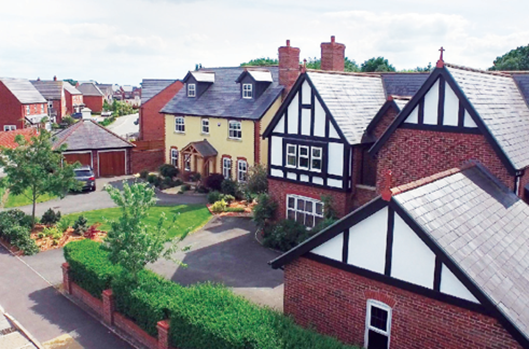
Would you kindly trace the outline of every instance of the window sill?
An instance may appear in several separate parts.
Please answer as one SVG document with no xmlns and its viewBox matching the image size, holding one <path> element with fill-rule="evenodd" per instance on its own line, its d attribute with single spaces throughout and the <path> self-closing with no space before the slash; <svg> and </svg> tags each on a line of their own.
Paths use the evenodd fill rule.
<svg viewBox="0 0 529 349">
<path fill-rule="evenodd" d="M 174 131 L 174 134 L 180 134 L 185 135 L 185 131 Z"/>
<path fill-rule="evenodd" d="M 357 184 L 356 187 L 356 188 L 361 189 L 372 191 L 376 191 L 376 187 L 374 186 L 370 186 L 361 184 Z"/>
<path fill-rule="evenodd" d="M 210 133 L 205 133 L 201 132 L 201 135 L 204 136 L 210 136 Z"/>
<path fill-rule="evenodd" d="M 230 141 L 242 142 L 242 138 L 232 138 L 228 137 L 227 140 Z"/>
</svg>

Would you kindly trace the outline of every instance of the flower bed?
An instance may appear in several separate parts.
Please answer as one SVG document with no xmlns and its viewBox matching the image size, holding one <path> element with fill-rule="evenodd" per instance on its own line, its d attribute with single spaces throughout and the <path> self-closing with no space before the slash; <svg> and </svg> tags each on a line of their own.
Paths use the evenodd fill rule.
<svg viewBox="0 0 529 349">
<path fill-rule="evenodd" d="M 207 204 L 208 210 L 214 215 L 222 217 L 226 216 L 231 217 L 253 217 L 253 207 L 255 206 L 255 202 L 248 204 L 248 202 L 244 200 L 240 201 L 233 201 L 226 205 L 220 212 L 214 207 L 215 203 L 213 204 Z"/>
</svg>

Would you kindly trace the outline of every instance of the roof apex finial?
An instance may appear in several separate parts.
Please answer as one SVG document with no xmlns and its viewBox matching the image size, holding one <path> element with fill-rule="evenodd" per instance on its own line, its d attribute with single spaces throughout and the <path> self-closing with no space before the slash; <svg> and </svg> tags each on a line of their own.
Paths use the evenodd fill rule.
<svg viewBox="0 0 529 349">
<path fill-rule="evenodd" d="M 444 63 L 443 54 L 446 50 L 441 46 L 440 50 L 439 48 L 440 53 L 440 57 L 438 61 L 437 62 L 436 67 L 438 68 L 442 68 L 444 67 Z"/>
</svg>

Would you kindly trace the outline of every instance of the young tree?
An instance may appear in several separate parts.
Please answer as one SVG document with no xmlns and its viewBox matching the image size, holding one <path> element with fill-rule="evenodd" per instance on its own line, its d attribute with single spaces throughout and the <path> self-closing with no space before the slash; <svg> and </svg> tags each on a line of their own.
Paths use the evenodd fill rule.
<svg viewBox="0 0 529 349">
<path fill-rule="evenodd" d="M 39 134 L 28 141 L 20 135 L 16 136 L 15 141 L 19 146 L 14 149 L 6 148 L 2 148 L 2 156 L 0 158 L 0 166 L 4 166 L 4 171 L 6 175 L 1 184 L 10 191 L 13 195 L 23 195 L 30 199 L 33 205 L 32 212 L 32 223 L 34 226 L 35 218 L 35 212 L 37 200 L 44 194 L 50 194 L 63 198 L 68 190 L 78 188 L 79 183 L 74 176 L 74 171 L 75 165 L 70 165 L 63 161 L 62 151 L 66 150 L 66 144 L 55 150 L 52 149 L 51 136 L 46 130 L 40 129 Z"/>
<path fill-rule="evenodd" d="M 156 201 L 154 189 L 146 183 L 138 183 L 131 185 L 124 182 L 123 191 L 108 185 L 106 189 L 112 199 L 120 208 L 122 214 L 118 221 L 110 221 L 111 228 L 103 246 L 110 254 L 110 260 L 115 264 L 119 264 L 136 278 L 138 273 L 149 263 L 153 263 L 161 257 L 171 260 L 171 255 L 178 248 L 177 244 L 187 236 L 187 232 L 173 240 L 164 225 L 167 219 L 163 213 L 155 226 L 146 225 L 142 221 L 147 215 L 150 208 L 154 206 Z"/>
</svg>

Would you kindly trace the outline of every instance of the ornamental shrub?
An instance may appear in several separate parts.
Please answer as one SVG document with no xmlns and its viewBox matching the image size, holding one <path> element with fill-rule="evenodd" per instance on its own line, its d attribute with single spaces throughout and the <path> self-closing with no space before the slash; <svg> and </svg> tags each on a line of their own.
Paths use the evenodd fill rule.
<svg viewBox="0 0 529 349">
<path fill-rule="evenodd" d="M 219 191 L 222 189 L 221 185 L 224 180 L 224 176 L 221 174 L 212 174 L 206 178 L 204 182 L 205 186 L 211 190 L 215 191 Z"/>
<path fill-rule="evenodd" d="M 16 247 L 26 255 L 30 255 L 38 253 L 39 249 L 34 240 L 31 239 L 30 232 L 32 217 L 15 208 L 14 210 L 0 212 L 0 236 L 12 245 Z"/>
<path fill-rule="evenodd" d="M 225 211 L 227 207 L 227 203 L 223 200 L 222 200 L 215 202 L 210 208 L 212 212 L 218 213 L 223 212 Z"/>
<path fill-rule="evenodd" d="M 149 183 L 156 187 L 160 186 L 161 182 L 161 178 L 155 174 L 149 174 L 147 177 L 147 179 L 148 183 Z"/>
<path fill-rule="evenodd" d="M 22 211 L 18 209 L 11 209 L 13 210 L 4 211 L 0 212 L 0 236 L 3 230 L 13 225 L 17 225 L 25 227 L 29 229 L 32 225 L 31 220 L 31 216 L 26 214 Z"/>
<path fill-rule="evenodd" d="M 253 221 L 257 224 L 258 228 L 263 229 L 269 224 L 270 220 L 274 217 L 277 207 L 277 203 L 271 199 L 268 194 L 262 194 L 257 197 L 257 205 L 254 206 L 253 211 Z"/>
<path fill-rule="evenodd" d="M 221 187 L 221 189 L 223 194 L 230 195 L 234 197 L 237 197 L 240 193 L 238 183 L 235 181 L 230 179 L 226 179 L 222 182 Z"/>
<path fill-rule="evenodd" d="M 244 212 L 245 210 L 245 208 L 241 207 L 227 207 L 225 210 L 225 212 Z"/>
<path fill-rule="evenodd" d="M 142 179 L 146 180 L 149 174 L 149 171 L 145 170 L 142 170 L 139 174 L 141 179 Z"/>
<path fill-rule="evenodd" d="M 208 192 L 207 200 L 208 198 L 208 203 L 212 204 L 216 202 L 221 200 L 223 194 L 222 194 L 218 191 L 213 191 L 209 193 Z"/>
<path fill-rule="evenodd" d="M 287 251 L 296 246 L 307 238 L 308 234 L 305 226 L 293 220 L 284 219 L 277 224 L 272 226 L 265 230 L 263 243 L 268 247 L 283 251 Z"/>
<path fill-rule="evenodd" d="M 227 194 L 226 194 L 222 196 L 222 200 L 223 200 L 228 204 L 234 201 L 235 199 L 235 197 L 231 195 Z"/>
<path fill-rule="evenodd" d="M 41 223 L 45 225 L 53 225 L 60 221 L 61 217 L 61 212 L 59 211 L 55 212 L 50 207 L 43 215 L 41 219 Z"/>
<path fill-rule="evenodd" d="M 72 227 L 73 228 L 75 233 L 79 235 L 82 235 L 87 231 L 88 227 L 88 220 L 82 215 L 80 215 L 77 219 Z"/>
<path fill-rule="evenodd" d="M 171 179 L 177 176 L 179 172 L 178 167 L 177 169 L 174 165 L 168 164 L 164 164 L 160 166 L 159 171 L 162 177 L 163 176 L 165 178 L 169 178 Z"/>
</svg>

